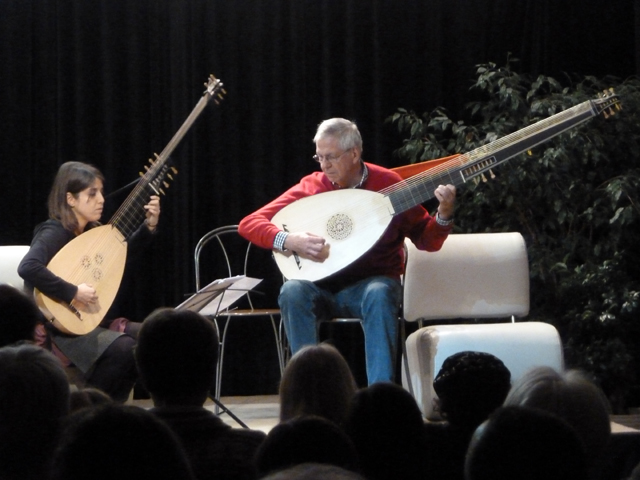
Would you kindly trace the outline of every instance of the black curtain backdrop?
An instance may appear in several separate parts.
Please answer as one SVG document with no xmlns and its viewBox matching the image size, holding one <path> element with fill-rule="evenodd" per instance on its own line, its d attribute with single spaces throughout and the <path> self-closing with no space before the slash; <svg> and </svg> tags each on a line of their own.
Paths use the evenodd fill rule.
<svg viewBox="0 0 640 480">
<path fill-rule="evenodd" d="M 392 152 L 401 145 L 401 139 L 384 120 L 400 106 L 422 113 L 441 105 L 461 117 L 477 64 L 490 61 L 503 65 L 509 53 L 521 60 L 518 71 L 564 78 L 564 74 L 632 76 L 638 72 L 640 6 L 633 0 L 592 1 L 554 0 L 269 0 L 90 0 L 1 0 L 0 5 L 0 245 L 29 244 L 34 226 L 46 218 L 46 198 L 57 167 L 68 159 L 95 163 L 107 176 L 107 194 L 135 180 L 149 157 L 165 147 L 201 96 L 209 73 L 221 78 L 228 93 L 219 106 L 209 105 L 171 157 L 180 171 L 162 202 L 162 227 L 152 248 L 127 272 L 120 301 L 123 314 L 139 320 L 156 307 L 178 305 L 194 287 L 193 250 L 199 238 L 214 227 L 234 223 L 274 197 L 314 169 L 312 136 L 319 121 L 337 115 L 357 121 L 364 138 L 364 158 L 389 167 L 398 166 Z M 269 322 L 255 321 L 230 327 L 223 395 L 274 393 L 279 376 Z M 111 196 L 103 222 L 122 203 L 128 192 Z M 265 301 L 275 302 L 275 292 L 265 287 Z"/>
</svg>

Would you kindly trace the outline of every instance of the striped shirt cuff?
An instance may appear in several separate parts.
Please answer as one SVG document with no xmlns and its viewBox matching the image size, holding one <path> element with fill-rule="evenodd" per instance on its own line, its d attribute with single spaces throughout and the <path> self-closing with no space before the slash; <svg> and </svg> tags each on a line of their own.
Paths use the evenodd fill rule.
<svg viewBox="0 0 640 480">
<path fill-rule="evenodd" d="M 284 246 L 285 241 L 288 235 L 288 233 L 283 231 L 279 231 L 276 235 L 273 244 L 273 248 L 280 251 L 284 251 L 286 250 Z"/>
<path fill-rule="evenodd" d="M 454 219 L 453 218 L 446 220 L 442 219 L 437 211 L 436 216 L 436 221 L 439 225 L 444 226 L 449 226 L 454 223 Z"/>
</svg>

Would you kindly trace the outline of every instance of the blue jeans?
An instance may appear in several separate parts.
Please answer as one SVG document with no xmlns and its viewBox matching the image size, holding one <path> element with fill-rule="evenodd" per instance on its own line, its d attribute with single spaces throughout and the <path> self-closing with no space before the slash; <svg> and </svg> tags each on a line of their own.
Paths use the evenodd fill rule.
<svg viewBox="0 0 640 480">
<path fill-rule="evenodd" d="M 314 283 L 304 280 L 288 280 L 282 285 L 278 300 L 285 329 L 293 355 L 305 345 L 314 345 L 318 343 L 318 321 L 329 320 L 336 317 L 359 318 L 363 327 L 365 339 L 366 369 L 369 384 L 394 381 L 398 315 L 401 298 L 401 285 L 399 281 L 385 276 L 375 276 L 360 281 L 347 287 L 335 294 L 320 288 Z"/>
</svg>

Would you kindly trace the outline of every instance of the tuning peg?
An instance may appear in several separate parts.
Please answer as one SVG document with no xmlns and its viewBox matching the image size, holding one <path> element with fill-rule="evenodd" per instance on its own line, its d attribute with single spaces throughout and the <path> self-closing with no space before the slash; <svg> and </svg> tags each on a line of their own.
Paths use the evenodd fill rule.
<svg viewBox="0 0 640 480">
<path fill-rule="evenodd" d="M 163 189 L 162 188 L 158 188 L 159 192 L 163 195 L 166 195 Z"/>
<path fill-rule="evenodd" d="M 164 187 L 168 189 L 170 185 L 170 184 L 165 181 L 163 181 L 163 183 Z"/>
<path fill-rule="evenodd" d="M 489 169 L 490 177 L 491 179 L 495 179 L 496 177 L 497 176 L 493 173 L 492 169 Z"/>
<path fill-rule="evenodd" d="M 176 174 L 178 173 L 178 170 L 174 167 L 172 166 L 170 167 L 173 173 Z"/>
<path fill-rule="evenodd" d="M 476 186 L 480 183 L 480 179 L 478 177 L 474 177 L 472 180 L 475 186 L 476 184 Z"/>
<path fill-rule="evenodd" d="M 481 175 L 482 182 L 483 181 L 485 184 L 488 181 L 485 175 L 484 174 L 483 172 Z"/>
</svg>

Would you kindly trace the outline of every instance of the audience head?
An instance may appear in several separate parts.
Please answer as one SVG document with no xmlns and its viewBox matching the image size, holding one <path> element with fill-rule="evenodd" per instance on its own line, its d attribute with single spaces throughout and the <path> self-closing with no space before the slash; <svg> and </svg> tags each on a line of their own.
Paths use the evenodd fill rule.
<svg viewBox="0 0 640 480">
<path fill-rule="evenodd" d="M 179 441 L 167 425 L 150 412 L 142 408 L 113 403 L 90 408 L 81 409 L 69 415 L 63 429 L 59 445 L 54 455 L 50 480 L 78 480 L 90 478 L 94 480 L 138 480 L 142 478 L 151 478 L 158 480 L 193 479 L 190 465 Z"/>
<path fill-rule="evenodd" d="M 21 341 L 33 341 L 36 326 L 42 317 L 40 312 L 33 299 L 18 289 L 8 284 L 0 284 L 0 347 L 12 344 Z"/>
<path fill-rule="evenodd" d="M 334 465 L 348 470 L 357 471 L 357 454 L 351 441 L 344 431 L 334 423 L 325 418 L 316 416 L 302 416 L 277 424 L 268 434 L 256 453 L 255 462 L 260 477 L 303 463 L 316 463 Z"/>
<path fill-rule="evenodd" d="M 582 480 L 586 478 L 586 456 L 583 446 L 574 429 L 566 422 L 557 416 L 541 410 L 522 407 L 502 407 L 495 411 L 486 422 L 480 425 L 474 434 L 468 449 L 465 466 L 465 480 Z"/>
<path fill-rule="evenodd" d="M 640 480 L 640 463 L 633 468 L 633 469 L 630 475 L 627 480 Z"/>
<path fill-rule="evenodd" d="M 91 387 L 85 387 L 71 391 L 70 396 L 69 409 L 71 413 L 82 408 L 88 407 L 92 407 L 105 404 L 112 403 L 113 399 L 108 394 L 97 388 Z"/>
<path fill-rule="evenodd" d="M 515 382 L 505 401 L 505 406 L 515 405 L 541 409 L 555 414 L 567 421 L 576 431 L 584 443 L 590 467 L 594 467 L 609 441 L 611 430 L 609 414 L 610 410 L 608 402 L 602 390 L 580 371 L 570 370 L 560 373 L 549 367 L 539 367 L 531 370 Z"/>
<path fill-rule="evenodd" d="M 50 457 L 56 441 L 62 419 L 68 414 L 70 389 L 65 371 L 56 357 L 40 347 L 27 343 L 0 348 L 0 478 L 4 479 L 42 477 L 47 468 L 46 462 Z"/>
<path fill-rule="evenodd" d="M 146 318 L 141 327 L 136 348 L 135 355 L 141 379 L 151 396 L 156 406 L 179 405 L 193 405 L 202 406 L 214 384 L 218 355 L 219 342 L 217 333 L 211 321 L 199 314 L 188 310 L 179 310 L 164 308 L 155 311 Z"/>
<path fill-rule="evenodd" d="M 366 480 L 361 475 L 353 471 L 342 468 L 334 465 L 313 463 L 304 463 L 270 474 L 262 478 L 265 480 L 352 480 Z"/>
<path fill-rule="evenodd" d="M 324 343 L 317 345 L 304 347 L 291 358 L 284 371 L 281 379 L 279 391 L 280 399 L 280 420 L 285 421 L 301 415 L 318 415 L 333 421 L 340 426 L 343 422 L 351 400 L 357 388 L 356 383 L 348 364 L 344 358 L 335 347 L 329 344 Z"/>
<path fill-rule="evenodd" d="M 424 461 L 424 422 L 421 411 L 412 395 L 397 384 L 389 383 L 377 383 L 358 391 L 354 396 L 345 425 L 345 429 L 352 440 L 359 455 L 361 471 L 368 479 L 423 478 L 427 467 Z"/>
<path fill-rule="evenodd" d="M 511 384 L 511 373 L 501 360 L 490 353 L 470 351 L 463 351 L 450 356 L 445 360 L 433 383 L 434 390 L 438 396 L 438 409 L 443 418 L 453 425 L 473 431 L 480 424 L 497 408 L 501 406 L 509 391 Z"/>
</svg>

